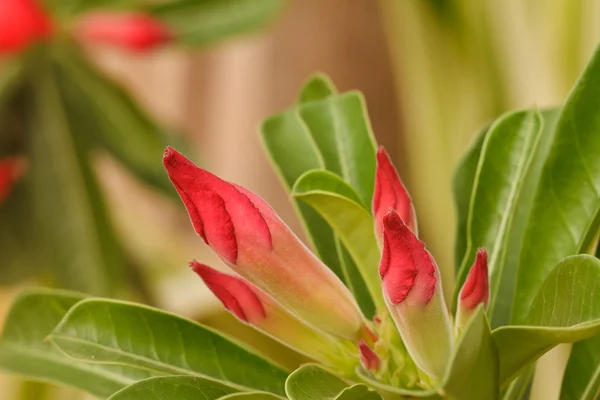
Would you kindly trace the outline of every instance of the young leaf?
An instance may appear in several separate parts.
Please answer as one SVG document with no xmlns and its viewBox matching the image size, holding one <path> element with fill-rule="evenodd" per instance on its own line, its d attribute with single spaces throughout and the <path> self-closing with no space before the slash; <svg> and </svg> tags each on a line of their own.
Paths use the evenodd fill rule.
<svg viewBox="0 0 600 400">
<path fill-rule="evenodd" d="M 444 376 L 438 385 L 428 390 L 411 390 L 393 387 L 374 380 L 362 369 L 357 369 L 358 376 L 371 386 L 391 394 L 409 397 L 433 399 L 450 398 L 465 400 L 498 399 L 499 392 L 498 369 L 498 354 L 492 338 L 483 307 L 480 306 L 473 315 L 460 335 Z"/>
<path fill-rule="evenodd" d="M 563 380 L 560 399 L 564 400 L 596 400 L 600 395 L 600 334 L 596 334 L 594 337 L 574 344 L 572 349 Z"/>
<path fill-rule="evenodd" d="M 381 400 L 381 396 L 362 384 L 358 384 L 351 386 L 333 374 L 316 365 L 309 364 L 301 367 L 292 373 L 288 378 L 285 385 L 286 393 L 291 400 Z"/>
<path fill-rule="evenodd" d="M 334 230 L 354 260 L 378 309 L 385 309 L 381 288 L 381 280 L 376 266 L 379 262 L 380 254 L 374 232 L 373 218 L 365 206 L 360 204 L 358 196 L 350 186 L 338 176 L 330 172 L 315 170 L 306 173 L 298 179 L 292 191 L 294 198 L 302 200 L 318 211 Z"/>
<path fill-rule="evenodd" d="M 314 101 L 303 105 L 299 111 L 301 117 L 323 157 L 326 169 L 339 175 L 354 188 L 361 198 L 361 203 L 369 207 L 373 197 L 376 162 L 376 144 L 370 125 L 362 95 L 356 92 L 351 92 L 340 95 L 328 97 L 320 101 Z"/>
<path fill-rule="evenodd" d="M 600 260 L 586 255 L 570 256 L 560 262 L 548 276 L 535 298 L 523 326 L 504 326 L 493 331 L 493 335 L 500 357 L 500 381 L 503 386 L 507 384 L 525 367 L 555 346 L 561 343 L 568 343 L 586 339 L 600 332 L 600 297 L 593 295 L 600 278 Z"/>
<path fill-rule="evenodd" d="M 337 90 L 330 78 L 326 74 L 318 73 L 310 77 L 304 85 L 299 96 L 298 103 L 305 103 L 310 101 L 321 100 L 334 95 L 337 94 Z"/>
<path fill-rule="evenodd" d="M 239 34 L 259 28 L 271 20 L 281 9 L 284 4 L 283 0 L 173 0 L 173 1 L 158 3 L 148 8 L 149 12 L 157 18 L 171 27 L 178 41 L 191 45 L 205 45 L 235 34 Z"/>
<path fill-rule="evenodd" d="M 215 332 L 199 324 L 149 307 L 117 301 L 90 299 L 81 302 L 71 309 L 48 338 L 69 356 L 91 362 L 107 364 L 128 365 L 166 375 L 186 375 L 212 379 L 241 390 L 261 390 L 279 394 L 284 394 L 283 386 L 286 376 L 286 372 L 255 354 Z"/>
<path fill-rule="evenodd" d="M 308 170 L 325 168 L 320 154 L 297 114 L 297 110 L 293 109 L 272 117 L 263 122 L 261 129 L 261 136 L 265 150 L 281 180 L 285 188 L 289 192 L 297 178 Z M 293 203 L 317 254 L 330 269 L 343 280 L 343 275 L 338 257 L 331 249 L 335 247 L 335 240 L 332 230 L 326 222 L 317 212 L 307 205 L 295 200 Z"/>
<path fill-rule="evenodd" d="M 91 364 L 74 360 L 66 356 L 45 339 L 69 308 L 84 298 L 82 294 L 57 290 L 33 290 L 24 292 L 16 299 L 5 322 L 5 327 L 0 342 L 0 368 L 8 372 L 20 375 L 32 380 L 48 382 L 75 387 L 96 396 L 104 398 L 137 380 L 149 377 L 150 373 L 145 371 L 132 369 L 126 367 Z"/>
<path fill-rule="evenodd" d="M 522 187 L 537 146 L 542 124 L 541 115 L 536 111 L 519 111 L 503 116 L 491 126 L 484 140 L 474 181 L 467 225 L 467 247 L 457 279 L 457 291 L 461 288 L 471 265 L 475 258 L 475 254 L 478 248 L 486 248 L 489 254 L 490 288 L 490 298 L 489 313 L 493 315 L 498 292 L 505 268 L 512 225 L 517 222 L 514 217 L 518 208 Z"/>
<path fill-rule="evenodd" d="M 600 107 L 600 48 L 598 48 L 587 68 L 575 86 L 563 107 L 557 122 L 548 157 L 545 160 L 523 240 L 523 250 L 518 271 L 512 320 L 516 323 L 523 323 L 526 317 L 537 292 L 555 264 L 567 256 L 583 252 L 598 229 L 600 222 L 600 119 L 595 117 Z"/>
<path fill-rule="evenodd" d="M 265 121 L 261 128 L 261 137 L 266 150 L 287 191 L 291 190 L 297 179 L 305 172 L 315 169 L 325 169 L 325 162 L 322 155 L 306 125 L 299 116 L 299 109 L 304 103 L 317 100 L 322 100 L 336 94 L 336 90 L 331 81 L 325 75 L 317 74 L 309 79 L 300 94 L 299 105 L 281 114 L 272 117 Z M 347 251 L 334 234 L 327 222 L 310 206 L 295 199 L 293 203 L 303 223 L 317 254 L 323 261 L 351 290 L 357 299 L 363 313 L 369 317 L 374 315 L 374 306 L 364 282 L 357 269 L 354 261 L 348 258 L 341 258 Z M 338 252 L 332 252 L 332 248 L 337 248 Z M 329 134 L 327 131 L 318 134 Z"/>
<path fill-rule="evenodd" d="M 135 383 L 127 387 L 112 395 L 108 400 L 146 400 L 150 399 L 157 400 L 213 400 L 220 399 L 229 394 L 236 392 L 236 390 L 221 383 L 208 379 L 190 376 L 170 376 L 166 377 L 156 377 L 143 380 Z"/>
</svg>

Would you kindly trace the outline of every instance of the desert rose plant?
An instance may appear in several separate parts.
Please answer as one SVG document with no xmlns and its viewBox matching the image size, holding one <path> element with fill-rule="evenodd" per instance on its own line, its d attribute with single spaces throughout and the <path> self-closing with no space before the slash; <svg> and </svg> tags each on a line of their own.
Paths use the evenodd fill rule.
<svg viewBox="0 0 600 400">
<path fill-rule="evenodd" d="M 520 399 L 527 396 L 537 358 L 560 343 L 575 343 L 563 377 L 561 399 L 595 399 L 600 389 L 600 290 L 600 262 L 595 256 L 600 220 L 600 57 L 598 51 L 560 109 L 515 111 L 504 115 L 481 131 L 456 171 L 455 194 L 459 222 L 456 234 L 456 288 L 443 287 L 439 269 L 418 233 L 418 218 L 408 192 L 384 148 L 376 146 L 361 95 L 353 92 L 339 94 L 327 78 L 318 74 L 307 82 L 294 107 L 265 121 L 261 128 L 263 143 L 302 220 L 312 250 L 295 235 L 268 204 L 257 195 L 199 167 L 174 148 L 167 148 L 162 162 L 186 209 L 194 230 L 230 269 L 230 273 L 192 260 L 189 267 L 236 318 L 313 360 L 292 372 L 278 366 L 241 343 L 193 321 L 141 305 L 87 296 L 72 292 L 36 290 L 23 293 L 14 304 L 0 343 L 0 365 L 6 370 L 38 379 L 74 386 L 104 399 L 337 399 Z"/>
</svg>

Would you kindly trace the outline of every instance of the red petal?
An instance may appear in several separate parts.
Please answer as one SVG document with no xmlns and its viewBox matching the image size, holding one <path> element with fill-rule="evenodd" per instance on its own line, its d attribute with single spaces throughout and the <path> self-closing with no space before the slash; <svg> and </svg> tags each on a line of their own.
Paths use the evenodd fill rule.
<svg viewBox="0 0 600 400">
<path fill-rule="evenodd" d="M 415 220 L 413 206 L 409 195 L 387 153 L 383 147 L 379 147 L 377 154 L 377 166 L 374 195 L 372 205 L 373 212 L 377 226 L 376 227 L 378 234 L 382 229 L 381 225 L 384 217 L 391 208 L 397 211 L 404 222 L 411 230 L 415 231 Z"/>
<path fill-rule="evenodd" d="M 49 16 L 41 6 L 35 0 L 0 0 L 0 53 L 11 53 L 20 51 L 34 41 L 49 36 L 52 31 L 52 24 Z"/>
<path fill-rule="evenodd" d="M 19 179 L 22 174 L 24 169 L 23 160 L 19 157 L 10 157 L 0 160 L 0 204 L 4 202 L 10 193 L 12 189 L 14 183 Z"/>
<path fill-rule="evenodd" d="M 171 41 L 174 35 L 169 28 L 150 16 L 142 13 L 104 12 L 94 12 L 82 18 L 78 24 L 78 32 L 81 37 L 88 41 L 105 43 L 114 45 L 135 51 L 146 51 Z"/>
<path fill-rule="evenodd" d="M 198 167 L 171 147 L 166 149 L 164 157 L 164 164 L 168 172 L 171 181 L 179 193 L 187 209 L 196 232 L 222 257 L 232 263 L 236 262 L 241 241 L 256 241 L 268 249 L 272 249 L 272 240 L 270 231 L 264 216 L 247 195 L 243 193 L 233 185 Z"/>
<path fill-rule="evenodd" d="M 262 319 L 266 318 L 265 310 L 259 298 L 248 283 L 241 278 L 220 272 L 206 265 L 193 261 L 189 265 L 203 280 L 207 286 L 223 304 L 227 309 L 244 322 L 252 323 L 256 323 L 258 319 Z"/>
<path fill-rule="evenodd" d="M 358 347 L 360 352 L 360 356 L 362 365 L 368 370 L 375 371 L 379 369 L 381 362 L 379 357 L 362 339 L 358 343 Z"/>
<path fill-rule="evenodd" d="M 416 296 L 426 305 L 434 295 L 436 282 L 437 267 L 431 255 L 425 248 L 425 244 L 421 242 L 403 221 L 395 210 L 390 210 L 383 219 L 383 251 L 380 263 L 380 275 L 383 281 L 384 292 L 393 305 L 403 302 L 414 290 Z"/>
<path fill-rule="evenodd" d="M 481 248 L 477 251 L 476 259 L 460 292 L 460 298 L 461 304 L 468 309 L 471 310 L 481 303 L 487 305 L 489 298 L 489 283 L 488 270 L 487 253 L 485 249 Z"/>
</svg>

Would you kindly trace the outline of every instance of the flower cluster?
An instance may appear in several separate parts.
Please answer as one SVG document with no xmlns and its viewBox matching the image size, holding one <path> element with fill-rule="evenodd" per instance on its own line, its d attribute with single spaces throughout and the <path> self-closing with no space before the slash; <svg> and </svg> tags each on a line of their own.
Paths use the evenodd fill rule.
<svg viewBox="0 0 600 400">
<path fill-rule="evenodd" d="M 350 372 L 358 362 L 376 375 L 385 366 L 386 344 L 381 321 L 391 317 L 410 358 L 418 368 L 434 380 L 440 378 L 444 373 L 456 336 L 477 307 L 488 300 L 487 256 L 485 250 L 481 249 L 461 292 L 454 326 L 443 296 L 439 270 L 433 258 L 417 235 L 417 223 L 411 199 L 389 157 L 383 148 L 378 149 L 373 203 L 374 228 L 381 247 L 381 259 L 379 267 L 386 310 L 378 310 L 374 321 L 367 320 L 348 289 L 293 233 L 264 200 L 243 188 L 225 181 L 198 167 L 174 149 L 168 147 L 164 156 L 164 165 L 188 212 L 195 231 L 237 275 L 230 275 L 194 261 L 191 267 L 232 314 L 245 323 L 316 360 Z"/>
<path fill-rule="evenodd" d="M 93 11 L 78 19 L 74 25 L 73 33 L 79 38 L 87 42 L 108 44 L 134 51 L 146 51 L 171 41 L 174 35 L 170 28 L 148 15 L 140 12 L 119 12 Z M 0 55 L 17 53 L 22 51 L 35 42 L 49 38 L 57 31 L 56 24 L 47 10 L 37 0 L 0 0 Z"/>
</svg>

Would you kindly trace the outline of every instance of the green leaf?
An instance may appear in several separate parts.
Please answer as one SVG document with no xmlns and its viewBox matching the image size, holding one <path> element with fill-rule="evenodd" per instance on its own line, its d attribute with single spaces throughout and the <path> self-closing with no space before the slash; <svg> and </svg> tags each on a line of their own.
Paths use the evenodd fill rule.
<svg viewBox="0 0 600 400">
<path fill-rule="evenodd" d="M 381 396 L 363 384 L 358 384 L 350 386 L 344 381 L 326 370 L 316 365 L 309 364 L 301 367 L 292 373 L 288 378 L 285 385 L 286 393 L 290 400 L 381 400 Z"/>
<path fill-rule="evenodd" d="M 512 320 L 516 323 L 522 323 L 526 317 L 537 292 L 555 264 L 565 257 L 585 251 L 596 232 L 600 223 L 600 113 L 600 48 L 599 48 L 568 98 L 559 115 L 548 156 L 545 160 L 523 241 L 523 251 L 520 258 Z"/>
<path fill-rule="evenodd" d="M 167 145 L 175 141 L 182 141 L 174 136 L 169 137 L 161 127 L 146 113 L 139 107 L 137 103 L 123 88 L 90 64 L 74 43 L 62 42 L 54 48 L 54 57 L 58 86 L 64 98 L 66 110 L 74 130 L 79 134 L 87 136 L 88 141 L 105 149 L 137 177 L 166 194 L 176 195 L 160 162 L 163 152 Z"/>
<path fill-rule="evenodd" d="M 334 95 L 337 94 L 337 90 L 329 77 L 324 74 L 319 73 L 310 77 L 304 85 L 299 96 L 299 103 L 305 103 L 310 101 L 321 100 Z"/>
<path fill-rule="evenodd" d="M 467 225 L 467 247 L 457 279 L 456 294 L 460 290 L 473 263 L 478 248 L 485 247 L 489 255 L 488 261 L 490 274 L 490 301 L 488 313 L 493 315 L 503 276 L 511 266 L 506 266 L 510 240 L 513 225 L 520 222 L 515 217 L 526 175 L 533 159 L 540 135 L 542 123 L 541 115 L 536 111 L 520 111 L 507 114 L 495 122 L 490 128 L 483 143 L 474 181 Z"/>
<path fill-rule="evenodd" d="M 340 239 L 352 257 L 365 282 L 370 294 L 378 309 L 385 310 L 381 289 L 381 282 L 378 272 L 380 253 L 375 236 L 373 218 L 366 208 L 358 202 L 358 196 L 350 186 L 338 176 L 328 171 L 313 170 L 306 173 L 298 179 L 292 191 L 292 195 L 313 207 L 329 224 Z"/>
<path fill-rule="evenodd" d="M 467 400 L 493 400 L 498 399 L 499 390 L 498 373 L 498 353 L 490 332 L 489 326 L 483 308 L 480 306 L 471 318 L 458 340 L 444 376 L 437 386 L 428 390 L 411 390 L 393 387 L 376 381 L 366 372 L 361 368 L 356 370 L 361 379 L 373 387 L 388 393 L 403 396 L 420 398 L 437 399 L 445 398 Z"/>
<path fill-rule="evenodd" d="M 370 207 L 373 195 L 376 165 L 376 143 L 373 135 L 362 95 L 356 92 L 351 92 L 336 96 L 331 96 L 319 101 L 314 101 L 304 104 L 299 110 L 301 117 L 323 157 L 326 169 L 339 175 L 354 188 L 359 195 L 363 205 Z"/>
<path fill-rule="evenodd" d="M 283 0 L 173 0 L 168 2 L 164 2 L 148 8 L 148 11 L 172 29 L 177 40 L 190 45 L 206 45 L 232 35 L 244 33 L 261 27 L 273 19 L 282 8 L 284 4 Z"/>
<path fill-rule="evenodd" d="M 575 343 L 572 349 L 563 380 L 560 400 L 597 400 L 600 396 L 600 334 L 596 334 L 595 336 L 589 339 Z"/>
<path fill-rule="evenodd" d="M 90 299 L 81 302 L 71 309 L 48 338 L 67 354 L 78 359 L 107 364 L 129 365 L 167 375 L 186 375 L 213 379 L 241 390 L 261 390 L 279 394 L 284 394 L 285 371 L 208 328 L 188 320 L 158 310 L 135 304 L 107 300 Z"/>
<path fill-rule="evenodd" d="M 528 219 L 531 212 L 533 202 L 543 165 L 549 151 L 551 139 L 560 109 L 549 109 L 541 112 L 543 119 L 543 126 L 532 161 L 522 184 L 518 204 L 514 214 L 506 250 L 506 257 L 501 278 L 495 299 L 493 316 L 491 318 L 491 326 L 494 328 L 508 324 L 510 320 L 510 315 L 513 305 L 516 278 L 519 265 L 520 254 L 524 251 L 523 244 L 523 238 Z"/>
<path fill-rule="evenodd" d="M 295 109 L 269 118 L 261 125 L 261 137 L 267 153 L 286 190 L 290 192 L 295 180 L 308 170 L 325 168 L 322 157 L 298 116 L 297 110 Z M 339 259 L 331 249 L 335 248 L 335 240 L 333 232 L 325 220 L 309 206 L 295 200 L 293 204 L 317 254 L 330 269 L 343 280 L 343 275 Z"/>
<path fill-rule="evenodd" d="M 225 396 L 220 398 L 219 400 L 279 400 L 284 398 L 270 393 L 262 392 L 244 392 L 242 393 L 237 393 Z"/>
<path fill-rule="evenodd" d="M 299 109 L 301 105 L 266 120 L 261 127 L 261 137 L 267 153 L 285 188 L 289 192 L 296 181 L 303 173 L 315 169 L 325 169 L 325 164 L 322 155 L 306 126 L 299 116 Z M 330 269 L 341 279 L 346 283 L 357 299 L 363 313 L 370 318 L 374 315 L 374 306 L 364 282 L 353 260 L 347 258 L 341 258 L 348 252 L 335 236 L 330 226 L 313 208 L 294 199 L 293 203 L 317 254 Z M 300 96 L 300 103 L 322 99 L 335 94 L 336 90 L 332 83 L 325 75 L 317 74 L 309 79 Z M 331 249 L 338 249 L 337 253 Z"/>
<path fill-rule="evenodd" d="M 457 230 L 455 242 L 455 262 L 456 272 L 458 275 L 467 247 L 467 226 L 470 206 L 477 168 L 484 140 L 489 130 L 488 126 L 476 135 L 475 140 L 460 161 L 455 173 L 452 187 L 457 213 Z"/>
<path fill-rule="evenodd" d="M 514 379 L 508 387 L 504 392 L 502 396 L 502 400 L 524 400 L 528 399 L 531 389 L 532 382 L 535 370 L 534 364 L 532 364 L 523 372 L 515 379 Z"/>
<path fill-rule="evenodd" d="M 53 272 L 62 287 L 100 295 L 112 295 L 120 289 L 121 281 L 122 253 L 109 219 L 91 164 L 87 151 L 84 147 L 79 132 L 74 132 L 67 115 L 50 66 L 46 59 L 41 59 L 38 66 L 39 72 L 33 85 L 35 98 L 26 122 L 28 127 L 30 166 L 28 177 L 32 186 L 31 198 L 35 200 L 35 228 L 43 245 L 45 262 L 52 267 Z"/>
<path fill-rule="evenodd" d="M 356 264 L 346 248 L 339 238 L 335 237 L 335 244 L 336 250 L 340 261 L 343 275 L 343 279 L 357 301 L 364 315 L 371 319 L 375 316 L 376 312 L 375 306 L 364 280 Z"/>
<path fill-rule="evenodd" d="M 560 343 L 568 343 L 586 339 L 600 332 L 600 296 L 594 296 L 596 287 L 600 281 L 600 260 L 586 255 L 578 255 L 566 258 L 555 267 L 541 287 L 532 304 L 524 326 L 504 326 L 493 331 L 493 337 L 497 345 L 500 357 L 500 381 L 502 385 L 508 384 L 519 372 L 546 352 Z"/>
<path fill-rule="evenodd" d="M 208 379 L 190 376 L 169 376 L 167 377 L 155 377 L 140 381 L 129 386 L 112 395 L 108 400 L 146 400 L 150 399 L 157 400 L 214 400 L 219 399 L 226 395 L 236 392 L 236 390 L 221 383 Z"/>
<path fill-rule="evenodd" d="M 137 380 L 151 376 L 147 372 L 119 366 L 109 366 L 76 361 L 64 355 L 45 339 L 69 308 L 85 297 L 81 294 L 57 290 L 32 290 L 21 293 L 15 301 L 6 319 L 4 331 L 0 340 L 0 368 L 8 372 L 20 375 L 29 379 L 48 382 L 75 387 L 99 397 L 106 397 Z"/>
</svg>

